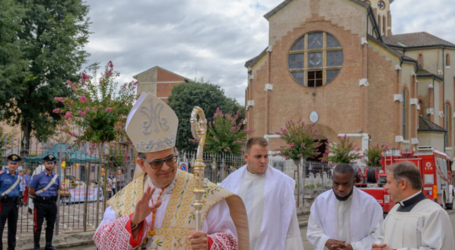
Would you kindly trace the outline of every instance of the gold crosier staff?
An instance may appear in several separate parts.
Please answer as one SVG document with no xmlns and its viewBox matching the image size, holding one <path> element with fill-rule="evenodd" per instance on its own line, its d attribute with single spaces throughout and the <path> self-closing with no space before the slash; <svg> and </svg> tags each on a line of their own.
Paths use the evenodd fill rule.
<svg viewBox="0 0 455 250">
<path fill-rule="evenodd" d="M 195 177 L 195 181 L 194 190 L 195 199 L 193 204 L 195 209 L 194 215 L 195 217 L 195 231 L 201 231 L 202 227 L 202 222 L 201 224 L 202 217 L 201 210 L 203 205 L 202 198 L 205 192 L 203 185 L 205 164 L 203 162 L 203 148 L 205 144 L 206 133 L 207 129 L 207 123 L 205 115 L 201 107 L 195 106 L 192 111 L 190 120 L 191 124 L 191 128 L 192 134 L 195 139 L 199 141 L 199 145 L 198 145 L 196 161 L 195 161 L 193 173 Z M 199 114 L 199 120 L 196 119 Z"/>
</svg>

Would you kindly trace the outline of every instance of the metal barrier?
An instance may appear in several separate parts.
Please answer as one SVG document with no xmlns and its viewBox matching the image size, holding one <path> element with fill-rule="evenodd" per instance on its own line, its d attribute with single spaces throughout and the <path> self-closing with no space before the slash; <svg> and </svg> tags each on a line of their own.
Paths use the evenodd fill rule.
<svg viewBox="0 0 455 250">
<path fill-rule="evenodd" d="M 101 221 L 106 207 L 106 201 L 111 195 L 108 175 L 119 170 L 123 172 L 123 187 L 131 180 L 134 172 L 136 156 L 129 144 L 110 143 L 105 145 L 96 145 L 88 142 L 79 144 L 33 142 L 31 146 L 25 150 L 17 147 L 17 141 L 10 141 L 0 146 L 0 163 L 6 167 L 6 156 L 12 153 L 20 154 L 23 158 L 23 169 L 29 169 L 31 173 L 39 167 L 42 158 L 47 154 L 54 154 L 58 160 L 54 172 L 60 175 L 61 189 L 58 204 L 58 215 L 55 230 L 55 234 L 70 232 L 77 232 L 95 229 Z M 206 164 L 205 177 L 211 181 L 217 183 L 221 182 L 231 173 L 246 164 L 243 155 L 218 154 L 204 153 L 204 160 Z M 33 235 L 34 221 L 33 214 L 28 212 L 27 206 L 20 206 L 17 233 L 18 237 Z M 281 157 L 269 156 L 269 165 L 295 179 L 294 174 L 297 168 L 292 160 L 286 160 Z M 325 172 L 329 173 L 330 169 L 326 163 L 314 162 L 306 162 L 305 166 L 307 175 Z M 179 152 L 179 161 L 187 163 L 187 170 L 191 172 L 196 152 Z M 2 237 L 6 240 L 7 224 Z M 43 235 L 45 230 L 41 230 Z"/>
<path fill-rule="evenodd" d="M 105 208 L 106 198 L 110 197 L 107 176 L 112 172 L 122 171 L 123 183 L 115 183 L 123 186 L 131 180 L 135 165 L 132 148 L 125 144 L 111 143 L 104 145 L 96 145 L 89 143 L 74 144 L 54 143 L 33 143 L 31 148 L 23 149 L 17 147 L 17 141 L 10 141 L 0 146 L 0 165 L 6 167 L 6 156 L 12 153 L 20 154 L 23 159 L 21 169 L 30 170 L 30 176 L 34 171 L 38 171 L 44 156 L 51 153 L 59 159 L 53 171 L 60 176 L 61 189 L 58 201 L 58 214 L 54 231 L 57 235 L 63 232 L 77 232 L 95 229 L 102 219 Z M 17 227 L 17 237 L 33 236 L 34 222 L 33 213 L 28 212 L 28 206 L 19 206 L 19 217 Z M 2 236 L 6 240 L 7 223 Z M 43 235 L 45 230 L 41 230 Z M 28 199 L 27 203 L 32 201 Z"/>
</svg>

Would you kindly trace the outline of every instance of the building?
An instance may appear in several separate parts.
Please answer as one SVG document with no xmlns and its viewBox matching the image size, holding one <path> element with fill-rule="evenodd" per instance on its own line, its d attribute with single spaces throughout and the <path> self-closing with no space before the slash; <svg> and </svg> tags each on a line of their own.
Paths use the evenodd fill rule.
<svg viewBox="0 0 455 250">
<path fill-rule="evenodd" d="M 141 94 L 143 92 L 148 92 L 154 94 L 165 102 L 167 102 L 167 99 L 170 95 L 173 87 L 184 82 L 190 81 L 187 78 L 165 69 L 158 66 L 156 66 L 134 76 L 133 77 L 139 81 L 138 90 L 138 94 Z"/>
<path fill-rule="evenodd" d="M 389 148 L 402 149 L 415 149 L 419 146 L 433 146 L 453 157 L 453 118 L 455 74 L 449 59 L 455 57 L 455 44 L 426 33 L 392 34 L 392 14 L 389 9 L 394 0 L 286 0 L 263 16 L 269 21 L 269 45 L 257 56 L 246 62 L 245 66 L 248 70 L 248 85 L 245 92 L 247 127 L 255 130 L 253 136 L 263 136 L 269 139 L 272 150 L 283 144 L 275 132 L 284 127 L 286 121 L 302 118 L 307 124 L 314 123 L 321 140 L 336 141 L 338 135 L 347 135 L 364 151 L 371 145 L 385 143 Z"/>
</svg>

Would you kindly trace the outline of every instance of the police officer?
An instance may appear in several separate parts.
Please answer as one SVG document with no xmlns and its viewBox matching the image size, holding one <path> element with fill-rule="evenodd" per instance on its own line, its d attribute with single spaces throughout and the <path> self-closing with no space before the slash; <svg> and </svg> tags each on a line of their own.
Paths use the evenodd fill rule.
<svg viewBox="0 0 455 250">
<path fill-rule="evenodd" d="M 14 250 L 16 242 L 16 234 L 18 215 L 18 208 L 21 197 L 20 196 L 19 186 L 20 179 L 17 171 L 16 171 L 20 164 L 21 157 L 16 154 L 12 154 L 7 157 L 7 165 L 8 169 L 0 172 L 0 236 L 3 235 L 3 230 L 7 219 L 8 221 L 8 250 Z M 1 242 L 0 246 L 0 250 L 2 250 L 3 242 Z"/>
<path fill-rule="evenodd" d="M 52 246 L 53 231 L 57 213 L 57 197 L 60 187 L 60 181 L 58 175 L 53 173 L 53 170 L 55 166 L 56 159 L 54 155 L 50 154 L 43 158 L 44 171 L 34 177 L 29 186 L 29 191 L 30 195 L 34 196 L 34 214 L 35 218 L 34 237 L 34 250 L 40 250 L 40 244 L 39 244 L 42 226 L 45 217 L 47 222 L 46 233 L 46 241 L 45 250 L 56 250 L 56 248 Z"/>
</svg>

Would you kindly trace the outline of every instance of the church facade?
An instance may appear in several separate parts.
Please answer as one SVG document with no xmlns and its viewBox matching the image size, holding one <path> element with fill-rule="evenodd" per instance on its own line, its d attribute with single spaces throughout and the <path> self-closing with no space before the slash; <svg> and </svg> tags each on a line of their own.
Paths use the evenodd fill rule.
<svg viewBox="0 0 455 250">
<path fill-rule="evenodd" d="M 267 47 L 257 56 L 246 62 L 245 66 L 248 70 L 248 85 L 245 91 L 245 100 L 247 127 L 254 130 L 253 136 L 263 136 L 269 139 L 271 151 L 284 144 L 275 133 L 285 126 L 286 121 L 302 119 L 307 124 L 314 124 L 320 140 L 337 141 L 337 136 L 347 135 L 364 151 L 371 145 L 384 143 L 391 149 L 416 149 L 420 146 L 431 146 L 453 157 L 453 135 L 455 70 L 450 65 L 450 58 L 455 57 L 455 45 L 425 32 L 392 35 L 392 15 L 389 9 L 394 0 L 286 0 L 263 16 L 269 21 L 269 42 Z"/>
</svg>

